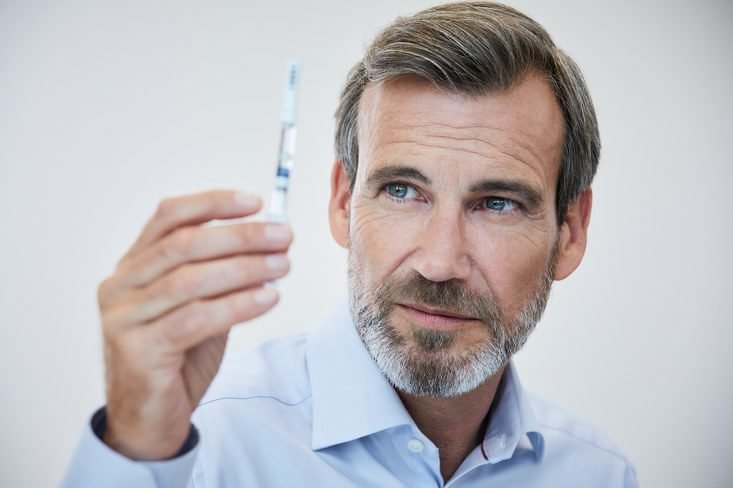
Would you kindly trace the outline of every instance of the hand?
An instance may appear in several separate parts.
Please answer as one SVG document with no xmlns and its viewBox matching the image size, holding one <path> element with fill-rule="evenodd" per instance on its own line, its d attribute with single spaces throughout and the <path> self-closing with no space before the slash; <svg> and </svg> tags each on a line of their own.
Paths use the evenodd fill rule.
<svg viewBox="0 0 733 488">
<path fill-rule="evenodd" d="M 293 240 L 288 227 L 282 224 L 248 222 L 214 227 L 201 225 L 213 219 L 231 219 L 255 214 L 262 205 L 258 198 L 229 191 L 213 191 L 162 201 L 137 240 L 121 260 L 112 275 L 100 284 L 98 296 L 104 334 L 107 400 L 107 427 L 103 441 L 126 457 L 139 460 L 170 459 L 180 448 L 188 435 L 191 415 L 219 368 L 230 328 L 235 324 L 254 318 L 271 309 L 279 299 L 277 291 L 263 287 L 264 282 L 284 276 L 290 268 L 285 253 Z"/>
</svg>

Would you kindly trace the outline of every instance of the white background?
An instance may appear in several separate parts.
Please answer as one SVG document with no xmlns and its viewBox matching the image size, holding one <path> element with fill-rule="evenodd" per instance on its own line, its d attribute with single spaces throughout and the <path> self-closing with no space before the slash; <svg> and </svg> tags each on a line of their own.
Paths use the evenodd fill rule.
<svg viewBox="0 0 733 488">
<path fill-rule="evenodd" d="M 267 195 L 273 183 L 284 63 L 291 56 L 304 60 L 297 157 L 290 203 L 296 241 L 292 249 L 293 273 L 281 283 L 283 303 L 269 315 L 235 330 L 230 347 L 239 349 L 265 338 L 313 328 L 344 292 L 345 253 L 331 241 L 326 217 L 334 109 L 345 75 L 376 31 L 398 15 L 414 12 L 430 2 L 399 0 L 248 3 L 244 1 L 173 2 L 143 1 L 88 1 L 0 2 L 0 485 L 11 487 L 56 486 L 85 422 L 104 399 L 100 330 L 95 300 L 96 286 L 110 271 L 162 197 L 220 187 L 251 189 Z M 733 5 L 727 1 L 573 1 L 519 0 L 512 3 L 545 25 L 562 47 L 575 57 L 586 75 L 598 111 L 604 147 L 597 181 L 589 247 L 583 266 L 568 280 L 556 285 L 547 314 L 518 360 L 525 386 L 601 426 L 634 461 L 643 487 L 733 486 L 729 442 L 733 438 L 731 374 L 733 335 L 731 292 L 731 182 Z"/>
</svg>

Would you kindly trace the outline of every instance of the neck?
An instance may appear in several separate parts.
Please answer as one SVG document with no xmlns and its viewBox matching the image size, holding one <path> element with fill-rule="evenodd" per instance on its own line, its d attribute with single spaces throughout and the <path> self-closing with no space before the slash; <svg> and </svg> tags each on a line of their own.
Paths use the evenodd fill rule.
<svg viewBox="0 0 733 488">
<path fill-rule="evenodd" d="M 398 391 L 399 396 L 419 429 L 438 447 L 439 451 L 441 475 L 446 482 L 450 479 L 466 457 L 483 439 L 489 412 L 506 365 L 490 377 L 479 387 L 460 396 L 443 398 L 437 397 L 417 396 Z"/>
</svg>

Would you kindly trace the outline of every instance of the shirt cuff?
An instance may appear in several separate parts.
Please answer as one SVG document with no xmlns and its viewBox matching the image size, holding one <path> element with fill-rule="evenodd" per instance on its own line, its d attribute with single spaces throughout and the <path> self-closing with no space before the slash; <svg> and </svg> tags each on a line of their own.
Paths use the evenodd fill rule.
<svg viewBox="0 0 733 488">
<path fill-rule="evenodd" d="M 134 461 L 118 453 L 101 441 L 106 425 L 106 411 L 104 407 L 96 412 L 83 432 L 61 486 L 65 487 L 100 487 L 107 488 L 128 487 L 153 488 L 184 487 L 190 485 L 191 475 L 198 451 L 199 435 L 193 423 L 186 440 L 176 456 L 168 460 L 158 461 Z"/>
</svg>

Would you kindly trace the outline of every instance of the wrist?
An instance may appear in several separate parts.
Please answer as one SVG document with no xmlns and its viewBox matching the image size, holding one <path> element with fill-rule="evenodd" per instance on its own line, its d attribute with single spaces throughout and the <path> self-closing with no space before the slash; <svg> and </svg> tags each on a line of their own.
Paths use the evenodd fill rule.
<svg viewBox="0 0 733 488">
<path fill-rule="evenodd" d="M 96 437 L 113 450 L 129 459 L 137 461 L 160 461 L 173 459 L 185 455 L 198 445 L 199 437 L 198 431 L 194 425 L 190 423 L 188 433 L 182 442 L 177 441 L 167 442 L 167 445 L 152 449 L 152 443 L 143 441 L 137 443 L 140 447 L 135 446 L 117 436 L 114 430 L 108 424 L 106 407 L 102 407 L 92 416 L 91 427 Z"/>
</svg>

